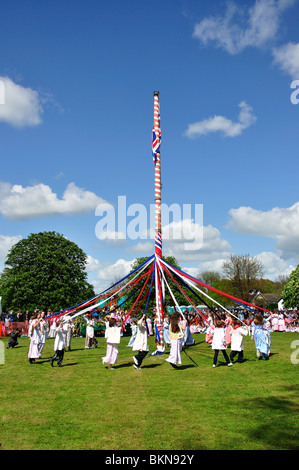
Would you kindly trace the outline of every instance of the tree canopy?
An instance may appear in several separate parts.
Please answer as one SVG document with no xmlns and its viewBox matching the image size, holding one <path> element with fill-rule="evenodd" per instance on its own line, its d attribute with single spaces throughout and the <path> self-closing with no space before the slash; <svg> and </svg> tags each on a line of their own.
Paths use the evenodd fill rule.
<svg viewBox="0 0 299 470">
<path fill-rule="evenodd" d="M 41 232 L 36 234 L 30 234 L 27 238 L 20 241 L 12 247 L 7 256 L 5 263 L 5 267 L 0 279 L 0 290 L 2 297 L 3 309 L 23 310 L 31 311 L 35 309 L 57 311 L 74 305 L 94 296 L 93 286 L 87 282 L 86 263 L 87 256 L 76 244 L 57 232 Z"/>
<path fill-rule="evenodd" d="M 299 264 L 296 269 L 290 274 L 289 280 L 285 285 L 282 293 L 282 297 L 284 302 L 284 306 L 287 308 L 292 308 L 299 307 Z"/>
</svg>

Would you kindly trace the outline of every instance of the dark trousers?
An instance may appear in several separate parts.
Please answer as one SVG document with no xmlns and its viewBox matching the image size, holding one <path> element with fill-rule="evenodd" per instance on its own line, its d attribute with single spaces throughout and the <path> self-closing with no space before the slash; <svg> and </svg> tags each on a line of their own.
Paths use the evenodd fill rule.
<svg viewBox="0 0 299 470">
<path fill-rule="evenodd" d="M 144 358 L 145 358 L 148 353 L 148 351 L 139 351 L 137 355 L 135 355 L 135 357 L 138 363 L 138 367 L 140 367 L 142 363 Z"/>
<path fill-rule="evenodd" d="M 230 356 L 231 362 L 235 356 L 238 355 L 238 362 L 243 362 L 243 352 L 242 350 L 240 351 L 231 351 Z"/>
<path fill-rule="evenodd" d="M 221 350 L 225 359 L 227 364 L 231 363 L 230 362 L 229 358 L 227 354 L 226 350 Z M 214 364 L 215 366 L 217 363 L 218 356 L 219 352 L 219 350 L 215 350 L 214 357 L 213 365 Z"/>
<path fill-rule="evenodd" d="M 54 361 L 56 358 L 57 360 L 57 364 L 60 365 L 62 363 L 64 355 L 64 349 L 60 350 L 55 351 L 54 355 L 52 356 L 51 361 L 55 362 Z"/>
</svg>

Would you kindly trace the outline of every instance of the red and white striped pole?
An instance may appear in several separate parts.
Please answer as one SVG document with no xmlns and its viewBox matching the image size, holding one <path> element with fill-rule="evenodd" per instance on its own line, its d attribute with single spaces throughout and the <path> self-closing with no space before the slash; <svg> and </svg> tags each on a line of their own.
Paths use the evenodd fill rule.
<svg viewBox="0 0 299 470">
<path fill-rule="evenodd" d="M 165 348 L 163 340 L 163 323 L 164 319 L 163 310 L 163 282 L 157 260 L 162 258 L 162 239 L 161 216 L 161 161 L 160 150 L 161 140 L 160 117 L 159 92 L 155 91 L 154 94 L 154 124 L 153 128 L 155 133 L 156 139 L 158 139 L 158 149 L 155 153 L 155 157 L 154 161 L 155 167 L 155 256 L 156 260 L 155 265 L 155 282 L 156 304 L 155 320 L 159 335 L 159 341 L 156 336 L 157 352 L 163 352 Z"/>
<path fill-rule="evenodd" d="M 155 254 L 162 258 L 162 247 L 161 224 L 161 167 L 160 146 L 161 142 L 160 137 L 161 137 L 160 122 L 160 113 L 159 96 L 159 92 L 154 91 L 154 128 L 156 137 L 159 141 L 159 148 L 155 155 L 155 218 L 155 234 L 159 235 L 160 241 L 160 245 L 155 243 Z"/>
</svg>

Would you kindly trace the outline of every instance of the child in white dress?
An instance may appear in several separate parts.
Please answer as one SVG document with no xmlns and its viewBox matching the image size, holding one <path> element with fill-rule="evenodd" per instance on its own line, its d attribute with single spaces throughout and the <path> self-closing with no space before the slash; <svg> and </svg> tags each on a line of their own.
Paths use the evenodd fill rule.
<svg viewBox="0 0 299 470">
<path fill-rule="evenodd" d="M 110 318 L 109 323 L 109 327 L 107 330 L 107 335 L 106 337 L 107 341 L 107 345 L 106 356 L 102 358 L 102 364 L 109 363 L 108 369 L 110 370 L 113 369 L 112 365 L 116 364 L 118 360 L 118 345 L 120 342 L 120 332 L 121 328 L 117 326 L 117 322 L 115 318 Z"/>
<path fill-rule="evenodd" d="M 232 366 L 232 363 L 230 361 L 226 351 L 226 347 L 227 347 L 225 339 L 225 329 L 221 320 L 216 320 L 215 324 L 215 328 L 212 332 L 213 335 L 212 348 L 215 352 L 214 351 L 213 367 L 215 368 L 217 364 L 218 355 L 220 350 L 221 350 L 226 362 L 227 366 Z"/>
</svg>

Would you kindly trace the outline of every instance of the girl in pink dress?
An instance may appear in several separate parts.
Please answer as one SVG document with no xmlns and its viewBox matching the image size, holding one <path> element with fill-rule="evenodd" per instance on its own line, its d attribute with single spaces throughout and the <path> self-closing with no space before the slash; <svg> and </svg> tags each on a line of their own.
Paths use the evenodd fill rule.
<svg viewBox="0 0 299 470">
<path fill-rule="evenodd" d="M 214 320 L 214 316 L 212 312 L 209 312 L 207 320 L 208 324 L 209 322 L 209 327 L 207 328 L 205 341 L 209 344 L 212 344 L 213 338 Z"/>
<path fill-rule="evenodd" d="M 284 315 L 282 313 L 278 315 L 278 331 L 283 332 L 286 330 L 286 327 Z"/>
<path fill-rule="evenodd" d="M 272 316 L 272 330 L 273 332 L 278 331 L 278 314 L 276 313 L 275 312 Z"/>
<path fill-rule="evenodd" d="M 146 319 L 148 329 L 148 333 L 151 337 L 153 335 L 153 331 L 151 319 L 148 316 Z"/>
</svg>

